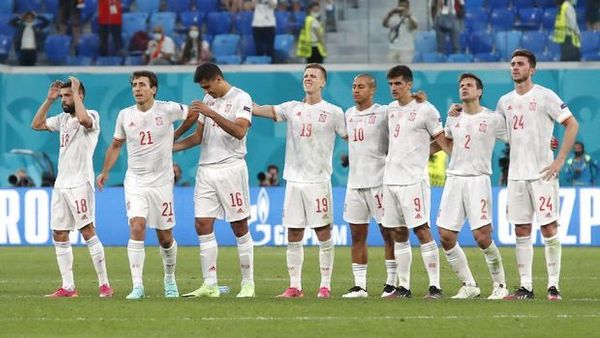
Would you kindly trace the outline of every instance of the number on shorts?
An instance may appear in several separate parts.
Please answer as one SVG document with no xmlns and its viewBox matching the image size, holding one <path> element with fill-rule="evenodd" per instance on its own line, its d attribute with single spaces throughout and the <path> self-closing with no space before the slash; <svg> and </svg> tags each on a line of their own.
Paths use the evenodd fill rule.
<svg viewBox="0 0 600 338">
<path fill-rule="evenodd" d="M 420 212 L 421 210 L 421 202 L 420 198 L 415 198 L 413 201 L 413 202 L 415 206 L 415 212 Z"/>
<path fill-rule="evenodd" d="M 379 194 L 377 194 L 373 197 L 375 197 L 377 204 L 377 208 L 380 209 L 382 208 L 382 196 L 383 194 L 381 193 Z"/>
<path fill-rule="evenodd" d="M 169 216 L 173 216 L 172 203 L 170 202 L 163 202 L 162 205 L 163 207 L 162 216 L 168 217 Z"/>
<path fill-rule="evenodd" d="M 520 129 L 524 129 L 523 115 L 514 115 L 513 118 L 513 129 L 515 130 Z"/>
<path fill-rule="evenodd" d="M 328 202 L 327 198 L 317 198 L 316 201 L 316 211 L 317 213 L 326 212 L 328 211 Z"/>
<path fill-rule="evenodd" d="M 481 213 L 483 214 L 487 214 L 487 201 L 485 199 L 481 199 L 481 201 L 480 201 L 482 206 L 481 209 Z"/>
<path fill-rule="evenodd" d="M 300 136 L 303 137 L 310 137 L 312 134 L 312 124 L 308 123 L 309 124 L 304 124 L 303 122 Z"/>
<path fill-rule="evenodd" d="M 69 134 L 64 134 L 61 136 L 61 140 L 60 147 L 66 147 L 69 142 L 70 137 Z"/>
<path fill-rule="evenodd" d="M 551 197 L 550 196 L 548 197 L 541 196 L 539 199 L 540 203 L 539 211 L 543 211 L 542 212 L 547 210 L 552 211 L 553 209 L 553 205 L 551 201 Z"/>
<path fill-rule="evenodd" d="M 230 193 L 231 202 L 231 206 L 234 207 L 238 207 L 243 205 L 243 201 L 242 196 L 240 192 L 236 192 L 234 195 L 234 193 Z"/>
<path fill-rule="evenodd" d="M 77 214 L 85 213 L 88 211 L 86 199 L 83 199 L 79 200 L 75 200 L 76 207 L 77 211 Z"/>
<path fill-rule="evenodd" d="M 147 131 L 141 131 L 139 134 L 141 138 L 140 141 L 140 145 L 152 145 L 153 143 L 150 131 L 149 130 Z"/>
<path fill-rule="evenodd" d="M 394 131 L 393 135 L 396 139 L 399 135 L 400 131 L 400 124 L 396 124 L 394 128 Z"/>
<path fill-rule="evenodd" d="M 470 149 L 470 145 L 471 137 L 468 133 L 466 136 L 465 134 L 465 143 L 464 145 L 465 149 Z"/>
<path fill-rule="evenodd" d="M 362 128 L 355 128 L 354 131 L 354 136 L 353 141 L 355 142 L 359 141 L 363 141 L 364 139 L 364 129 Z"/>
</svg>

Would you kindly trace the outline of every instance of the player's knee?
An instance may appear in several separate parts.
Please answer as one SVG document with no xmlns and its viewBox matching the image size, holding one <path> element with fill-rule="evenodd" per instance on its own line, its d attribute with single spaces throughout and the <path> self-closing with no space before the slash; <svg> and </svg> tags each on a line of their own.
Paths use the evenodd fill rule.
<svg viewBox="0 0 600 338">
<path fill-rule="evenodd" d="M 79 230 L 85 240 L 88 240 L 96 235 L 95 230 L 93 223 L 91 223 L 83 227 Z"/>
<path fill-rule="evenodd" d="M 53 233 L 53 237 L 54 241 L 59 242 L 65 242 L 69 240 L 69 232 L 67 231 L 60 231 L 54 230 Z"/>
<path fill-rule="evenodd" d="M 540 230 L 544 238 L 545 237 L 552 237 L 556 235 L 557 233 L 557 222 L 555 221 L 548 224 L 544 225 L 540 227 Z"/>
</svg>

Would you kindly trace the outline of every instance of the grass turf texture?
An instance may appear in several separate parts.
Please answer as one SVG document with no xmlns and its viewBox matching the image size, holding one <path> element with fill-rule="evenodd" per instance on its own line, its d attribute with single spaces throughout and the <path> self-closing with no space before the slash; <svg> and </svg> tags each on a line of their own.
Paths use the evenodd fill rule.
<svg viewBox="0 0 600 338">
<path fill-rule="evenodd" d="M 535 248 L 534 287 L 536 299 L 532 301 L 490 301 L 483 299 L 491 293 L 491 282 L 482 252 L 475 248 L 465 248 L 472 271 L 482 290 L 482 299 L 464 301 L 450 300 L 460 285 L 441 254 L 441 281 L 446 299 L 434 301 L 422 300 L 428 285 L 419 249 L 413 247 L 412 283 L 413 299 L 407 300 L 379 298 L 386 275 L 382 247 L 370 248 L 368 279 L 369 299 L 342 299 L 341 295 L 353 285 L 349 247 L 337 247 L 332 287 L 332 300 L 316 299 L 319 280 L 318 247 L 306 247 L 303 279 L 304 299 L 278 299 L 274 298 L 288 286 L 288 277 L 285 265 L 285 248 L 255 248 L 256 299 L 236 299 L 240 278 L 236 247 L 219 248 L 219 282 L 231 287 L 231 293 L 216 299 L 164 299 L 162 284 L 162 265 L 157 247 L 147 247 L 144 276 L 147 299 L 127 302 L 124 298 L 132 287 L 125 248 L 106 248 L 109 277 L 115 290 L 114 299 L 98 299 L 96 276 L 86 247 L 74 248 L 75 264 L 75 279 L 80 297 L 76 299 L 46 299 L 41 296 L 59 287 L 60 278 L 52 247 L 2 247 L 0 253 L 0 336 L 63 336 L 243 336 L 247 337 L 318 336 L 340 337 L 357 336 L 499 336 L 596 336 L 600 328 L 599 248 L 563 248 L 561 290 L 564 300 L 560 302 L 546 301 L 546 274 L 543 248 Z M 192 291 L 201 284 L 198 247 L 180 247 L 176 274 L 180 293 Z M 510 291 L 518 283 L 513 247 L 501 248 Z"/>
</svg>

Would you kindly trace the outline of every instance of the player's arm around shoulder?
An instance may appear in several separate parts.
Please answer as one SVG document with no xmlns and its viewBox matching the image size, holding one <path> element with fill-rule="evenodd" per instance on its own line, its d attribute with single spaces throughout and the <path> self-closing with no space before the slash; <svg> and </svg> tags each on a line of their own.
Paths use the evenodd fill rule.
<svg viewBox="0 0 600 338">
<path fill-rule="evenodd" d="M 48 91 L 47 97 L 40 106 L 36 112 L 31 125 L 32 129 L 37 131 L 44 130 L 51 130 L 46 122 L 48 112 L 51 106 L 54 102 L 59 96 L 62 83 L 57 80 L 52 83 Z"/>
<path fill-rule="evenodd" d="M 252 104 L 252 115 L 255 116 L 272 119 L 273 121 L 277 122 L 282 120 L 278 113 L 277 115 L 276 109 L 274 105 L 259 105 L 254 102 Z"/>
</svg>

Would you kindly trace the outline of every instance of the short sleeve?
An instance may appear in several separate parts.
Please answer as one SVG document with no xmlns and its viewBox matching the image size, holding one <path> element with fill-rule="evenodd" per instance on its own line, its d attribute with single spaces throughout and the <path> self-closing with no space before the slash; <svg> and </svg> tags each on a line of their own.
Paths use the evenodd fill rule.
<svg viewBox="0 0 600 338">
<path fill-rule="evenodd" d="M 278 120 L 288 120 L 288 116 L 292 113 L 295 101 L 287 101 L 289 102 L 281 103 L 283 104 L 273 106 L 275 111 L 275 113 L 278 118 Z"/>
<path fill-rule="evenodd" d="M 443 132 L 444 132 L 439 111 L 432 105 L 429 105 L 427 113 L 426 122 L 426 128 L 431 137 L 434 137 Z"/>
<path fill-rule="evenodd" d="M 187 118 L 188 114 L 188 106 L 180 103 L 174 102 L 168 102 L 167 108 L 168 112 L 167 112 L 170 119 L 172 123 L 179 120 L 184 120 Z"/>
<path fill-rule="evenodd" d="M 244 119 L 250 122 L 252 121 L 252 101 L 250 97 L 247 93 L 243 93 L 245 94 L 240 95 L 240 100 L 238 103 L 238 108 L 236 112 L 235 113 L 235 118 L 237 119 L 239 118 Z"/>
<path fill-rule="evenodd" d="M 50 131 L 55 132 L 60 130 L 60 123 L 61 125 L 60 119 L 60 115 L 55 115 L 57 116 L 53 116 L 46 119 L 46 124 L 49 130 Z"/>
<path fill-rule="evenodd" d="M 120 140 L 124 140 L 126 139 L 126 135 L 124 125 L 124 119 L 123 114 L 124 116 L 124 111 L 120 111 L 116 121 L 115 130 L 113 137 Z"/>
<path fill-rule="evenodd" d="M 567 119 L 572 116 L 572 113 L 565 102 L 560 99 L 557 94 L 552 91 L 548 90 L 547 93 L 545 103 L 546 101 L 546 113 L 554 120 L 560 123 L 564 122 Z"/>
<path fill-rule="evenodd" d="M 92 120 L 92 126 L 91 128 L 87 128 L 87 131 L 94 131 L 99 130 L 99 125 L 100 127 L 99 120 L 99 115 L 97 111 L 93 110 L 87 110 L 88 117 L 89 116 Z"/>
</svg>

